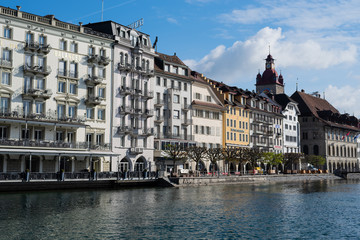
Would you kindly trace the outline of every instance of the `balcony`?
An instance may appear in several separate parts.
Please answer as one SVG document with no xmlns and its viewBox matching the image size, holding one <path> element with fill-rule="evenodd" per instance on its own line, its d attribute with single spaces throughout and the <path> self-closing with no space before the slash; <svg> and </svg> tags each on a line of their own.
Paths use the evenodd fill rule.
<svg viewBox="0 0 360 240">
<path fill-rule="evenodd" d="M 164 121 L 164 117 L 162 116 L 156 116 L 154 119 L 154 121 L 160 123 Z"/>
<path fill-rule="evenodd" d="M 12 61 L 10 60 L 0 59 L 0 67 L 5 68 L 13 69 L 12 68 Z"/>
<path fill-rule="evenodd" d="M 85 101 L 85 104 L 94 105 L 99 105 L 101 103 L 102 99 L 102 98 L 94 96 L 88 96 Z"/>
<path fill-rule="evenodd" d="M 143 132 L 143 135 L 150 136 L 156 134 L 154 132 L 154 128 L 145 128 Z"/>
<path fill-rule="evenodd" d="M 87 62 L 90 63 L 98 63 L 100 59 L 101 58 L 97 55 L 88 55 L 87 58 Z"/>
<path fill-rule="evenodd" d="M 65 78 L 69 78 L 75 80 L 79 80 L 78 72 L 66 71 L 62 70 L 58 70 L 58 72 L 57 76 L 60 77 Z"/>
<path fill-rule="evenodd" d="M 143 153 L 143 148 L 139 147 L 133 147 L 129 149 L 130 154 L 139 154 Z"/>
<path fill-rule="evenodd" d="M 133 112 L 133 109 L 131 107 L 125 106 L 127 107 L 121 106 L 119 108 L 119 114 L 125 114 L 123 115 L 129 114 Z"/>
<path fill-rule="evenodd" d="M 192 125 L 192 119 L 184 119 L 184 121 L 180 124 L 185 125 Z"/>
<path fill-rule="evenodd" d="M 182 104 L 182 107 L 181 105 L 182 110 L 187 111 L 189 111 L 191 106 L 190 104 Z"/>
<path fill-rule="evenodd" d="M 272 121 L 267 120 L 259 118 L 255 118 L 254 117 L 253 122 L 257 123 L 261 123 L 269 125 L 273 124 L 272 123 Z"/>
<path fill-rule="evenodd" d="M 51 72 L 51 67 L 49 66 L 29 66 L 27 64 L 23 65 L 24 74 L 29 74 L 29 73 L 33 75 L 41 75 L 46 76 L 50 74 Z"/>
<path fill-rule="evenodd" d="M 100 56 L 98 62 L 99 65 L 107 66 L 110 62 L 111 61 L 109 57 Z"/>
<path fill-rule="evenodd" d="M 167 133 L 163 135 L 164 138 L 177 139 L 191 141 L 193 141 L 194 137 L 193 139 L 193 135 L 183 134 L 179 134 Z"/>
<path fill-rule="evenodd" d="M 121 71 L 131 71 L 133 67 L 131 64 L 127 63 L 118 63 L 118 70 Z"/>
<path fill-rule="evenodd" d="M 49 53 L 51 49 L 51 48 L 49 44 L 40 44 L 36 42 L 26 42 L 25 45 L 24 50 L 27 52 L 37 52 L 41 54 L 45 54 L 45 55 Z"/>
<path fill-rule="evenodd" d="M 102 83 L 103 79 L 98 77 L 98 76 L 88 74 L 85 79 L 86 80 L 84 80 L 87 85 L 93 85 L 95 86 L 101 83 Z"/>
<path fill-rule="evenodd" d="M 7 108 L 0 108 L 0 119 L 10 119 L 25 120 L 36 120 L 39 124 L 42 122 L 48 122 L 55 123 L 60 121 L 60 122 L 72 124 L 77 124 L 85 122 L 85 117 L 81 117 L 77 116 L 75 117 L 71 117 L 63 115 L 58 115 L 56 111 L 57 110 L 50 110 L 50 108 L 47 112 L 43 113 L 37 113 L 25 112 L 19 109 L 12 110 Z"/>
<path fill-rule="evenodd" d="M 65 142 L 61 141 L 43 140 L 15 139 L 1 139 L 0 142 L 0 146 L 4 146 L 15 147 L 19 146 L 24 147 L 45 148 L 55 148 L 80 149 L 103 150 L 107 151 L 111 149 L 111 145 L 106 143 L 102 144 L 98 144 L 94 145 L 87 142 Z"/>
<path fill-rule="evenodd" d="M 152 117 L 154 115 L 154 111 L 149 109 L 145 109 L 144 113 L 143 111 L 143 116 L 146 117 Z"/>
<path fill-rule="evenodd" d="M 156 99 L 154 103 L 154 106 L 163 106 L 164 104 L 164 100 L 160 99 Z"/>
<path fill-rule="evenodd" d="M 122 95 L 128 95 L 133 94 L 134 90 L 132 90 L 132 89 L 128 87 L 122 86 L 123 87 L 119 87 L 119 93 Z"/>
<path fill-rule="evenodd" d="M 51 97 L 52 93 L 51 89 L 26 89 L 28 90 L 24 90 L 22 94 L 23 98 L 24 96 L 28 96 L 34 98 L 38 98 L 49 99 Z"/>
<path fill-rule="evenodd" d="M 134 89 L 134 95 L 139 96 L 143 95 L 142 94 L 142 90 L 140 89 Z"/>
<path fill-rule="evenodd" d="M 152 91 L 144 90 L 143 94 L 144 98 L 152 99 L 154 96 L 154 92 Z"/>
<path fill-rule="evenodd" d="M 117 134 L 129 134 L 131 131 L 132 130 L 128 127 L 130 126 L 119 126 L 117 130 Z"/>
<path fill-rule="evenodd" d="M 129 114 L 136 115 L 140 115 L 142 113 L 142 109 L 140 107 L 136 107 L 134 108 L 133 108 L 131 113 Z"/>
</svg>

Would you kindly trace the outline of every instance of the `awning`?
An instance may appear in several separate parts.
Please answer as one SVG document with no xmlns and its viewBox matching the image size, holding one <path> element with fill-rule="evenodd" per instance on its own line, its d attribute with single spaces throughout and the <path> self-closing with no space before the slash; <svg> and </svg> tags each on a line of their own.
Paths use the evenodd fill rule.
<svg viewBox="0 0 360 240">
<path fill-rule="evenodd" d="M 109 156 L 119 156 L 120 154 L 115 153 L 111 152 L 101 151 L 88 151 L 84 150 L 84 151 L 64 150 L 58 150 L 38 149 L 0 149 L 0 154 L 15 154 L 20 155 L 18 154 L 45 155 L 54 155 L 59 156 L 57 155 L 66 156 L 96 156 L 100 157 Z"/>
</svg>

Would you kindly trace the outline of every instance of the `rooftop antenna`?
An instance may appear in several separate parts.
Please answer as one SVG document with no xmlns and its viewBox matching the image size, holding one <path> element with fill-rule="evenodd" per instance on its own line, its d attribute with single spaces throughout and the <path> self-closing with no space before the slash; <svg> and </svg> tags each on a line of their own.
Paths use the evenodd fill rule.
<svg viewBox="0 0 360 240">
<path fill-rule="evenodd" d="M 270 43 L 269 45 L 269 56 L 270 54 Z"/>
<path fill-rule="evenodd" d="M 101 17 L 101 21 L 103 21 L 103 17 L 104 5 L 104 0 L 102 0 L 102 4 Z"/>
<path fill-rule="evenodd" d="M 296 87 L 296 91 L 298 91 L 298 79 L 297 77 Z"/>
</svg>

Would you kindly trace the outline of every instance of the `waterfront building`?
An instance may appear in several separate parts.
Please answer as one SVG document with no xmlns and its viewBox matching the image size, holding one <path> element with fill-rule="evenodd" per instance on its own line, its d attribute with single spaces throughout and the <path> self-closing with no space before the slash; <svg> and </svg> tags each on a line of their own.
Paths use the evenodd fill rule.
<svg viewBox="0 0 360 240">
<path fill-rule="evenodd" d="M 186 148 L 195 144 L 192 129 L 192 117 L 191 113 L 192 91 L 192 82 L 193 80 L 190 73 L 190 69 L 175 55 L 168 55 L 160 53 L 156 54 L 154 66 L 155 72 L 154 95 L 154 129 L 155 133 L 154 148 L 155 150 L 154 155 L 156 163 L 161 170 L 167 170 L 169 173 L 173 168 L 173 162 L 166 160 L 166 156 L 163 150 L 165 150 L 167 145 L 172 144 L 176 144 L 183 148 Z M 179 168 L 189 168 L 186 165 L 180 164 Z"/>
<path fill-rule="evenodd" d="M 208 84 L 208 79 L 198 72 L 192 71 L 191 74 L 193 78 L 192 91 L 193 99 L 191 104 L 192 112 L 192 128 L 194 139 L 197 146 L 207 148 L 222 148 L 223 140 L 222 127 L 223 129 L 223 113 L 226 110 L 223 105 L 214 92 L 213 87 Z M 198 170 L 206 169 L 211 173 L 213 169 L 211 163 L 205 159 L 200 162 Z M 213 171 L 223 171 L 223 162 L 219 160 Z M 195 169 L 193 165 L 191 169 Z"/>
<path fill-rule="evenodd" d="M 273 96 L 277 103 L 281 105 L 281 113 L 284 115 L 282 127 L 283 131 L 283 153 L 301 153 L 300 142 L 300 124 L 298 120 L 299 118 L 300 112 L 298 108 L 298 103 L 285 94 L 277 94 Z"/>
<path fill-rule="evenodd" d="M 0 93 L 1 97 L 0 118 L 0 172 L 18 172 L 28 170 L 32 172 L 45 173 L 56 172 L 62 169 L 66 172 L 77 172 L 84 170 L 109 171 L 110 167 L 109 160 L 111 145 L 111 137 L 107 129 L 110 124 L 110 112 L 105 109 L 110 105 L 111 73 L 110 56 L 111 52 L 112 36 L 94 31 L 83 26 L 71 24 L 58 20 L 53 15 L 41 16 L 21 11 L 20 6 L 15 9 L 0 7 L 0 20 L 1 24 L 0 43 L 1 56 L 0 65 L 1 76 Z"/>
<path fill-rule="evenodd" d="M 250 147 L 258 149 L 261 152 L 268 152 L 283 153 L 283 133 L 282 128 L 283 116 L 281 113 L 281 106 L 277 103 L 265 93 L 257 94 L 253 92 L 248 92 L 249 97 L 247 100 L 247 105 L 250 110 L 250 130 L 251 140 Z"/>
<path fill-rule="evenodd" d="M 332 172 L 338 168 L 342 168 L 351 171 L 358 168 L 357 153 L 357 137 L 359 133 L 359 121 L 357 118 L 346 113 L 342 114 L 325 99 L 321 98 L 319 93 L 308 94 L 303 90 L 294 92 L 291 98 L 298 102 L 299 109 L 301 113 L 299 117 L 301 140 L 301 144 L 302 152 L 306 155 L 319 155 L 324 157 L 326 161 L 324 168 Z"/>
<path fill-rule="evenodd" d="M 154 58 L 156 55 L 154 49 L 151 45 L 150 36 L 146 34 L 131 28 L 112 21 L 93 23 L 85 26 L 96 31 L 111 35 L 115 41 L 112 50 L 113 61 L 112 78 L 112 90 L 110 94 L 112 100 L 108 112 L 111 112 L 111 122 L 109 130 L 112 138 L 113 146 L 113 152 L 119 154 L 117 161 L 113 161 L 111 168 L 122 172 L 129 171 L 141 172 L 145 170 L 150 171 L 155 171 L 154 157 L 154 123 L 153 119 L 154 113 L 154 106 L 153 102 L 154 94 Z"/>
</svg>

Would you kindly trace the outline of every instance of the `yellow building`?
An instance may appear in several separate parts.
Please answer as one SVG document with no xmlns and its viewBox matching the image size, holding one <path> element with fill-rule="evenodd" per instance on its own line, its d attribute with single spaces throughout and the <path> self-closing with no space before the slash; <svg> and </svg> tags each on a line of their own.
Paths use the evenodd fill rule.
<svg viewBox="0 0 360 240">
<path fill-rule="evenodd" d="M 233 91 L 223 92 L 224 96 L 224 103 L 227 109 L 224 113 L 223 120 L 223 146 L 238 147 L 248 147 L 250 143 L 250 122 L 250 118 L 249 109 L 246 109 L 246 96 L 242 94 L 240 89 L 231 89 Z"/>
</svg>

